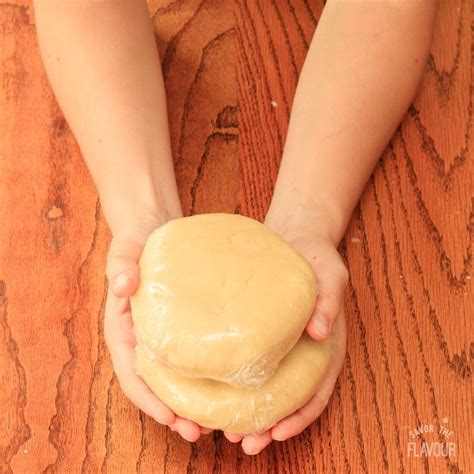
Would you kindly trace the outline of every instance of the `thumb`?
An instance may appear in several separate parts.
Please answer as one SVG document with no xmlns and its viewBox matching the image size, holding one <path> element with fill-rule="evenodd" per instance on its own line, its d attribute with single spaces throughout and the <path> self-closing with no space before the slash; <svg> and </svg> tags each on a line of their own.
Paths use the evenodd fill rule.
<svg viewBox="0 0 474 474">
<path fill-rule="evenodd" d="M 335 321 L 343 305 L 344 295 L 348 281 L 348 272 L 339 255 L 335 249 L 333 249 L 334 254 L 331 253 L 323 257 L 315 263 L 315 271 L 319 286 L 319 288 L 314 311 L 307 325 L 307 331 L 312 338 L 319 340 L 326 339 L 331 332 Z"/>
<path fill-rule="evenodd" d="M 134 293 L 138 285 L 138 262 L 144 246 L 145 241 L 142 237 L 131 234 L 118 234 L 112 238 L 107 259 L 106 274 L 113 292 L 118 297 L 127 297 Z"/>
</svg>

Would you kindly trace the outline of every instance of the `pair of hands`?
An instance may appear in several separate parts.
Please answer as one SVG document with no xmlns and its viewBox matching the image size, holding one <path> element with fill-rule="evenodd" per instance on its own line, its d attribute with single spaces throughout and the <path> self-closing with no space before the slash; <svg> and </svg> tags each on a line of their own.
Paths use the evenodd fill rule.
<svg viewBox="0 0 474 474">
<path fill-rule="evenodd" d="M 312 264 L 319 286 L 319 291 L 314 311 L 307 325 L 306 329 L 310 336 L 318 340 L 323 340 L 332 333 L 334 337 L 334 343 L 331 364 L 322 382 L 313 396 L 304 406 L 263 433 L 242 436 L 234 433 L 223 433 L 230 442 L 241 442 L 243 450 L 248 454 L 257 454 L 274 440 L 283 441 L 300 433 L 316 419 L 326 407 L 343 364 L 346 344 L 346 331 L 343 310 L 343 298 L 348 278 L 348 273 L 334 245 L 329 239 L 311 232 L 301 231 L 297 229 L 285 229 L 267 220 L 266 224 L 295 248 Z M 197 441 L 201 435 L 210 433 L 212 430 L 200 426 L 192 421 L 179 417 L 157 398 L 135 371 L 135 340 L 129 300 L 129 296 L 133 294 L 138 284 L 138 261 L 146 241 L 151 232 L 164 223 L 162 220 L 152 217 L 140 219 L 132 226 L 118 232 L 113 237 L 108 255 L 106 272 L 109 282 L 109 288 L 105 310 L 104 333 L 118 380 L 125 395 L 140 409 L 159 423 L 169 426 L 172 431 L 176 431 L 185 439 L 191 442 Z"/>
</svg>

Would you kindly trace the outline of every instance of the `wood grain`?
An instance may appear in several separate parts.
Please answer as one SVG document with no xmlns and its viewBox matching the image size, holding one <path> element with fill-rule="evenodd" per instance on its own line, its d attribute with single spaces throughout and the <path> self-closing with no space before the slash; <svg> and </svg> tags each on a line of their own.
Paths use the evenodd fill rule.
<svg viewBox="0 0 474 474">
<path fill-rule="evenodd" d="M 153 473 L 342 472 L 474 472 L 472 453 L 472 376 L 474 352 L 472 283 L 474 216 L 472 141 L 473 55 L 472 2 L 465 0 L 441 1 L 431 54 L 419 93 L 383 156 L 357 209 L 340 249 L 352 274 L 346 300 L 349 341 L 344 367 L 327 410 L 307 431 L 287 442 L 274 444 L 259 455 L 250 458 L 216 432 L 191 445 L 137 411 L 121 393 L 103 341 L 102 322 L 105 294 L 104 262 L 110 235 L 103 218 L 97 196 L 74 139 L 51 93 L 38 52 L 32 6 L 28 0 L 0 1 L 0 281 L 0 473 L 73 472 Z M 149 7 L 163 64 L 174 156 L 181 197 L 186 214 L 216 211 L 239 212 L 262 220 L 271 197 L 298 77 L 324 2 L 301 0 L 149 0 Z M 414 442 L 419 453 L 422 442 L 444 441 L 438 426 L 449 428 L 457 452 L 449 457 L 410 457 L 407 443 Z M 433 425 L 434 430 L 412 439 L 409 434 L 419 425 Z"/>
</svg>

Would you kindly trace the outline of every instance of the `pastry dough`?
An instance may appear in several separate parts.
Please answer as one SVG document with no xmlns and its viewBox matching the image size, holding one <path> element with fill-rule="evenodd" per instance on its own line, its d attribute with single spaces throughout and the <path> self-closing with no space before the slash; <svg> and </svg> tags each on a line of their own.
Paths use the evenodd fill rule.
<svg viewBox="0 0 474 474">
<path fill-rule="evenodd" d="M 245 434 L 261 432 L 267 429 L 305 404 L 315 392 L 329 364 L 331 351 L 329 341 L 321 342 L 313 340 L 305 333 L 295 346 L 281 362 L 275 373 L 260 387 L 252 389 L 238 388 L 228 384 L 207 379 L 198 380 L 180 376 L 165 368 L 159 366 L 157 362 L 149 358 L 141 346 L 137 346 L 137 371 L 157 396 L 162 401 L 179 416 L 192 420 L 204 427 L 223 430 L 232 433 Z"/>
<path fill-rule="evenodd" d="M 132 313 L 137 341 L 149 358 L 172 370 L 176 374 L 192 378 L 210 378 L 240 387 L 257 387 L 272 375 L 281 360 L 299 339 L 315 303 L 317 285 L 310 263 L 287 243 L 259 222 L 242 216 L 227 214 L 205 214 L 171 221 L 154 232 L 148 239 L 139 262 L 140 278 L 138 289 L 131 299 Z M 167 380 L 180 380 L 171 376 Z"/>
</svg>

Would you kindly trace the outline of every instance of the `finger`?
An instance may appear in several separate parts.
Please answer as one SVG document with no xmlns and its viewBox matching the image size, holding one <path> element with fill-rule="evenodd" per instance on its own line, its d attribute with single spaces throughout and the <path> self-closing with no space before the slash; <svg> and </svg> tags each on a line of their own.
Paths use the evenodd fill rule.
<svg viewBox="0 0 474 474">
<path fill-rule="evenodd" d="M 273 439 L 279 441 L 284 441 L 300 433 L 319 417 L 326 407 L 329 399 L 317 392 L 309 402 L 303 407 L 279 422 L 272 428 L 271 433 Z"/>
<path fill-rule="evenodd" d="M 190 442 L 194 442 L 198 440 L 201 434 L 200 428 L 198 424 L 192 421 L 176 416 L 175 421 L 170 425 L 170 429 L 177 432 L 186 440 Z"/>
<path fill-rule="evenodd" d="M 326 261 L 317 262 L 315 266 L 316 273 L 319 285 L 319 289 L 315 307 L 313 314 L 307 325 L 307 331 L 312 338 L 319 340 L 326 339 L 331 332 L 335 320 L 341 308 L 348 280 L 348 274 L 347 270 L 337 254 L 336 258 L 331 258 Z"/>
<path fill-rule="evenodd" d="M 291 415 L 278 422 L 271 430 L 272 438 L 278 441 L 283 441 L 302 432 L 308 426 L 319 417 L 326 407 L 332 393 L 339 374 L 344 363 L 344 357 L 346 344 L 345 327 L 345 322 L 343 310 L 341 310 L 340 315 L 336 320 L 334 326 L 335 340 L 334 344 L 331 364 L 321 384 L 315 394 L 308 403 Z"/>
<path fill-rule="evenodd" d="M 159 423 L 165 425 L 169 425 L 175 422 L 176 415 L 164 404 L 160 401 L 139 376 L 132 372 L 124 369 L 119 362 L 114 361 L 115 371 L 122 390 L 129 400 L 146 414 Z"/>
<path fill-rule="evenodd" d="M 106 308 L 104 326 L 105 338 L 109 349 L 115 372 L 123 392 L 138 408 L 161 424 L 169 425 L 175 421 L 175 414 L 163 403 L 159 400 L 140 377 L 136 373 L 134 365 L 135 357 L 134 347 L 135 343 L 131 329 L 132 326 L 130 313 L 126 311 L 114 313 L 113 309 L 121 308 L 124 304 L 122 300 L 116 298 L 111 294 L 108 298 Z"/>
<path fill-rule="evenodd" d="M 213 430 L 213 429 L 208 428 L 200 427 L 201 434 L 206 435 L 214 431 Z"/>
<path fill-rule="evenodd" d="M 135 290 L 138 284 L 138 267 L 137 263 L 143 249 L 144 242 L 137 237 L 122 235 L 114 236 L 111 243 L 107 259 L 107 264 L 106 273 L 110 283 L 112 290 L 116 296 L 121 297 L 130 296 Z"/>
<path fill-rule="evenodd" d="M 224 437 L 225 435 L 226 439 L 233 443 L 235 443 L 240 442 L 243 438 L 243 436 L 241 435 L 225 432 L 224 433 Z"/>
<path fill-rule="evenodd" d="M 271 430 L 268 430 L 263 433 L 245 436 L 242 441 L 242 447 L 245 453 L 249 455 L 256 455 L 268 445 L 272 442 Z"/>
</svg>

